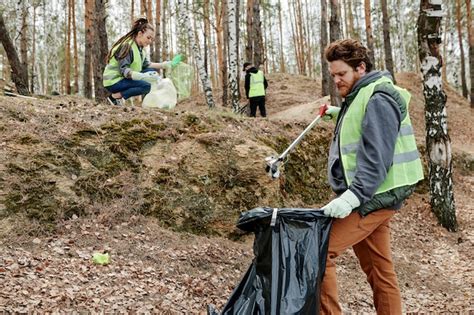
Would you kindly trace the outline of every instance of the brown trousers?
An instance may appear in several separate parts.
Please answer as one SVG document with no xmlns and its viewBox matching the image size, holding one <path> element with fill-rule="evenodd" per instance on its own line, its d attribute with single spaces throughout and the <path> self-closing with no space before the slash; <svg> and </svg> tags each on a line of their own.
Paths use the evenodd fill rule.
<svg viewBox="0 0 474 315">
<path fill-rule="evenodd" d="M 321 297 L 321 314 L 342 314 L 341 308 L 338 302 L 338 291 L 337 287 L 335 258 L 348 248 L 352 246 L 362 268 L 373 291 L 374 304 L 378 314 L 402 314 L 400 292 L 391 257 L 390 240 L 390 229 L 389 222 L 395 211 L 382 209 L 371 213 L 365 217 L 361 217 L 357 212 L 351 213 L 348 217 L 341 219 L 334 219 L 330 234 L 328 254 L 325 273 L 322 284 Z"/>
</svg>

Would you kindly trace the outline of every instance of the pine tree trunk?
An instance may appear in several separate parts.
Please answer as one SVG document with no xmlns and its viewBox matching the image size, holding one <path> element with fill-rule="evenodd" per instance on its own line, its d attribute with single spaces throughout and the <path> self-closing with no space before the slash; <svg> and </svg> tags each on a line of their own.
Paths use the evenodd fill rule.
<svg viewBox="0 0 474 315">
<path fill-rule="evenodd" d="M 465 0 L 466 5 L 467 17 L 468 40 L 469 46 L 469 59 L 470 79 L 470 107 L 474 109 L 474 27 L 472 23 L 472 15 L 471 0 Z"/>
<path fill-rule="evenodd" d="M 236 13 L 237 9 L 236 2 L 235 0 L 228 0 L 228 28 L 229 32 L 228 36 L 229 42 L 229 84 L 231 95 L 231 100 L 232 108 L 234 112 L 238 112 L 239 108 L 239 102 L 238 83 L 237 85 L 238 78 L 238 74 L 239 62 L 237 58 L 237 47 L 238 43 L 237 36 L 237 20 L 238 18 Z"/>
<path fill-rule="evenodd" d="M 200 55 L 199 50 L 192 28 L 187 10 L 183 0 L 178 0 L 178 4 L 180 9 L 181 25 L 181 29 L 186 30 L 188 37 L 188 41 L 192 47 L 197 67 L 206 98 L 207 104 L 210 109 L 214 108 L 215 106 L 212 94 L 212 90 L 209 79 L 204 66 L 204 63 Z"/>
<path fill-rule="evenodd" d="M 219 5 L 219 1 L 214 1 L 214 8 L 216 21 L 216 25 L 217 57 L 217 62 L 219 70 L 218 73 L 218 82 L 222 82 L 224 78 L 224 58 L 223 51 L 224 45 L 223 22 L 223 16 L 224 0 Z M 226 100 L 223 104 L 225 107 Z"/>
<path fill-rule="evenodd" d="M 18 93 L 22 95 L 30 95 L 28 88 L 28 77 L 26 69 L 22 65 L 19 58 L 16 50 L 6 28 L 3 16 L 3 12 L 0 11 L 0 41 L 2 44 L 7 55 L 8 59 L 12 72 L 11 78 L 15 85 Z"/>
<path fill-rule="evenodd" d="M 393 82 L 396 83 L 392 53 L 390 34 L 390 19 L 388 13 L 387 0 L 381 0 L 381 4 L 383 24 L 384 51 L 385 59 L 385 64 L 386 68 L 391 74 L 393 78 Z"/>
<path fill-rule="evenodd" d="M 462 27 L 462 23 L 461 6 L 461 2 L 460 0 L 456 0 L 456 21 L 458 33 L 459 45 L 460 50 L 461 72 L 461 79 L 462 93 L 463 97 L 467 98 L 468 97 L 468 93 L 466 79 L 465 58 L 463 41 L 462 34 L 463 36 Z"/>
<path fill-rule="evenodd" d="M 155 36 L 154 59 L 152 59 L 156 62 L 161 62 L 161 0 L 156 0 L 155 21 Z"/>
<path fill-rule="evenodd" d="M 79 91 L 79 65 L 78 67 L 79 60 L 78 56 L 77 35 L 76 27 L 75 8 L 75 0 L 71 0 L 72 2 L 72 9 L 71 7 L 72 15 L 72 33 L 73 39 L 74 67 L 74 93 L 78 93 Z"/>
<path fill-rule="evenodd" d="M 65 51 L 64 72 L 64 88 L 67 95 L 71 94 L 70 73 L 71 73 L 70 69 L 71 63 L 71 53 L 70 55 L 71 47 L 71 4 L 72 0 L 68 0 L 67 3 L 67 16 L 66 39 Z"/>
<path fill-rule="evenodd" d="M 93 36 L 93 20 L 94 4 L 94 0 L 85 0 L 84 24 L 85 28 L 85 34 L 84 55 L 83 78 L 83 88 L 85 97 L 91 99 L 92 97 L 92 73 L 91 69 L 92 63 L 92 50 Z"/>
<path fill-rule="evenodd" d="M 106 14 L 105 5 L 107 0 L 95 0 L 95 9 L 94 14 L 95 18 L 94 23 L 94 37 L 93 53 L 94 87 L 96 101 L 105 102 L 108 93 L 103 86 L 103 73 L 106 63 L 106 57 L 108 53 L 108 47 L 106 25 Z"/>
<path fill-rule="evenodd" d="M 285 73 L 286 71 L 285 61 L 284 57 L 283 38 L 282 17 L 282 13 L 281 2 L 282 1 L 278 0 L 278 6 L 279 26 L 279 32 L 280 52 L 280 72 Z"/>
<path fill-rule="evenodd" d="M 254 40 L 253 60 L 255 65 L 257 68 L 265 62 L 264 57 L 263 34 L 262 29 L 262 25 L 260 15 L 260 0 L 253 0 L 253 27 L 254 27 L 252 36 Z"/>
<path fill-rule="evenodd" d="M 450 231 L 456 231 L 458 226 L 456 219 L 452 175 L 452 160 L 450 139 L 448 132 L 446 110 L 446 95 L 443 90 L 441 75 L 442 62 L 439 47 L 441 32 L 440 25 L 443 14 L 441 5 L 432 5 L 429 0 L 421 0 L 420 7 L 420 13 L 418 21 L 418 38 L 419 56 L 421 64 L 421 70 L 424 78 L 423 89 L 425 100 L 426 142 L 428 159 L 429 179 L 431 202 L 432 209 L 441 224 Z"/>
<path fill-rule="evenodd" d="M 320 37 L 321 59 L 321 65 L 322 87 L 322 96 L 330 95 L 330 77 L 329 73 L 328 64 L 326 60 L 324 55 L 324 51 L 328 43 L 328 34 L 327 11 L 327 0 L 320 0 L 321 10 L 321 22 L 320 33 L 321 31 Z"/>
<path fill-rule="evenodd" d="M 339 9 L 339 5 L 337 0 L 330 0 L 331 15 L 330 20 L 330 42 L 333 42 L 341 38 L 341 31 Z M 334 106 L 340 106 L 342 102 L 341 98 L 333 81 L 334 80 L 330 80 L 330 88 L 331 104 Z"/>
<path fill-rule="evenodd" d="M 365 6 L 364 5 L 365 21 L 366 34 L 367 42 L 367 47 L 369 50 L 369 56 L 372 63 L 375 66 L 374 42 L 373 37 L 372 27 L 371 16 L 371 0 L 364 0 Z"/>
<path fill-rule="evenodd" d="M 253 23 L 254 22 L 253 17 L 253 0 L 247 0 L 246 13 L 246 19 L 247 37 L 247 41 L 245 49 L 245 58 L 247 62 L 253 63 L 253 53 L 254 49 L 253 45 L 254 41 L 253 42 L 254 33 L 253 35 L 254 30 Z"/>
<path fill-rule="evenodd" d="M 30 75 L 31 73 L 30 84 L 30 89 L 31 93 L 35 94 L 35 85 L 36 73 L 35 69 L 36 57 L 36 18 L 37 16 L 36 11 L 37 7 L 35 4 L 33 7 L 33 17 L 32 38 L 32 45 L 31 64 L 31 68 Z"/>
<path fill-rule="evenodd" d="M 22 8 L 21 19 L 22 21 L 20 37 L 20 49 L 21 63 L 25 70 L 27 78 L 28 78 L 28 26 L 27 22 L 28 18 L 28 9 L 26 1 L 23 1 Z"/>
</svg>

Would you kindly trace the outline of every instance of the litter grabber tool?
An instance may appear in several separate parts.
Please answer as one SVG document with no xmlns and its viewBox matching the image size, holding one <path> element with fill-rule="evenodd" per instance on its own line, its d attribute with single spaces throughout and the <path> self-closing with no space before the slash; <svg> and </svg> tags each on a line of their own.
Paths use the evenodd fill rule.
<svg viewBox="0 0 474 315">
<path fill-rule="evenodd" d="M 281 155 L 277 157 L 271 156 L 265 158 L 266 164 L 266 171 L 271 178 L 278 178 L 280 175 L 280 170 L 282 163 L 288 155 L 294 148 L 303 138 L 316 124 L 325 114 L 328 109 L 328 104 L 323 104 L 320 108 L 317 116 L 293 142 L 289 146 Z"/>
</svg>

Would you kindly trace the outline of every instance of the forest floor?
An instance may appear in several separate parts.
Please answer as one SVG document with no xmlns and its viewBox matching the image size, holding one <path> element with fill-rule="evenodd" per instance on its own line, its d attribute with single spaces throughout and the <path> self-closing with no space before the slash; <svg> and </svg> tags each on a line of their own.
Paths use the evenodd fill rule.
<svg viewBox="0 0 474 315">
<path fill-rule="evenodd" d="M 0 186 L 0 261 L 0 313 L 22 313 L 26 312 L 53 313 L 89 312 L 112 313 L 205 314 L 206 305 L 213 304 L 220 310 L 252 261 L 252 235 L 236 235 L 231 226 L 237 216 L 221 211 L 232 220 L 215 220 L 213 232 L 196 234 L 170 227 L 166 218 L 125 210 L 136 206 L 135 201 L 121 194 L 118 202 L 114 188 L 116 184 L 131 196 L 135 193 L 132 173 L 124 172 L 93 185 L 81 185 L 92 196 L 97 196 L 99 190 L 109 192 L 113 196 L 100 195 L 81 211 L 71 213 L 56 221 L 53 229 L 45 228 L 40 221 L 23 216 L 20 209 L 15 213 L 8 212 L 12 200 L 25 205 L 27 200 L 44 205 L 63 205 L 73 194 L 71 189 L 92 166 L 81 157 L 74 167 L 83 170 L 77 174 L 67 159 L 75 160 L 52 145 L 80 139 L 83 150 L 114 141 L 104 130 L 114 131 L 114 124 L 151 116 L 164 123 L 156 134 L 162 140 L 171 135 L 174 140 L 140 148 L 140 168 L 147 170 L 138 176 L 140 181 L 171 184 L 174 180 L 185 183 L 190 174 L 199 173 L 205 184 L 220 174 L 208 166 L 220 158 L 222 147 L 229 145 L 236 158 L 234 168 L 250 174 L 249 178 L 233 173 L 221 184 L 229 190 L 212 188 L 204 192 L 210 195 L 206 202 L 217 202 L 222 194 L 237 208 L 255 204 L 246 202 L 252 192 L 237 182 L 249 183 L 266 190 L 255 190 L 258 205 L 270 205 L 281 189 L 263 173 L 263 157 L 273 151 L 258 140 L 288 137 L 290 142 L 315 115 L 321 102 L 319 82 L 305 77 L 283 74 L 268 75 L 269 85 L 267 104 L 269 119 L 236 118 L 232 114 L 216 112 L 211 115 L 200 97 L 180 103 L 173 112 L 148 111 L 135 107 L 120 108 L 99 104 L 77 97 L 58 96 L 37 101 L 0 96 Z M 472 314 L 474 310 L 474 228 L 474 135 L 471 110 L 467 101 L 447 85 L 447 112 L 454 159 L 454 189 L 459 229 L 450 233 L 440 226 L 431 211 L 426 188 L 410 197 L 392 222 L 392 250 L 402 295 L 404 313 L 429 313 Z M 374 314 L 370 289 L 352 251 L 347 251 L 338 260 L 337 269 L 341 303 L 345 313 L 360 312 Z M 397 76 L 398 83 L 413 94 L 411 114 L 418 142 L 424 143 L 424 109 L 420 78 L 417 74 L 407 73 Z M 46 177 L 41 185 L 60 186 L 63 198 L 43 200 L 57 191 L 37 187 L 30 172 Z M 111 256 L 110 264 L 103 266 L 92 263 L 91 257 L 94 252 L 108 252 Z M 330 139 L 332 129 L 326 123 L 322 123 L 312 132 Z M 289 201 L 288 206 L 322 207 L 323 202 L 304 204 L 301 199 Z M 182 194 L 204 193 L 197 184 Z M 154 172 L 165 172 L 167 177 L 158 181 Z M 147 128 L 135 129 L 134 137 L 143 135 Z M 15 189 L 23 191 L 21 196 L 13 198 Z M 31 196 L 28 190 L 40 191 L 39 196 Z M 42 155 L 41 164 L 31 157 Z M 329 198 L 327 185 L 321 193 Z M 232 141 L 229 132 L 241 140 Z M 161 195 L 157 202 L 169 202 Z M 91 137 L 90 133 L 96 133 L 99 140 Z M 186 224 L 178 219 L 172 224 Z M 300 145 L 303 149 L 308 148 L 303 141 Z M 121 152 L 129 158 L 131 152 Z M 54 159 L 45 160 L 49 153 Z"/>
</svg>

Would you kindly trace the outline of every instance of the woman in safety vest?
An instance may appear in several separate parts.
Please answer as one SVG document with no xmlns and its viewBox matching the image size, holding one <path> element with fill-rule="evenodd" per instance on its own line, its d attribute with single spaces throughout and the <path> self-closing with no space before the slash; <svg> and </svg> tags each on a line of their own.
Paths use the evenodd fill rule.
<svg viewBox="0 0 474 315">
<path fill-rule="evenodd" d="M 134 96 L 147 94 L 150 91 L 151 83 L 161 80 L 156 70 L 172 68 L 181 62 L 181 55 L 175 56 L 172 61 L 167 61 L 160 63 L 155 63 L 148 61 L 142 49 L 148 46 L 153 42 L 155 35 L 153 26 L 149 24 L 146 18 L 140 18 L 135 21 L 131 30 L 114 43 L 107 57 L 108 64 L 105 68 L 103 75 L 103 85 L 112 94 L 108 97 L 108 101 L 114 105 L 123 105 L 122 101 Z"/>
</svg>

